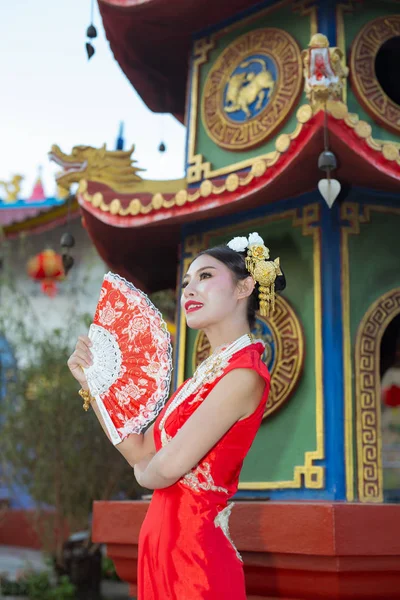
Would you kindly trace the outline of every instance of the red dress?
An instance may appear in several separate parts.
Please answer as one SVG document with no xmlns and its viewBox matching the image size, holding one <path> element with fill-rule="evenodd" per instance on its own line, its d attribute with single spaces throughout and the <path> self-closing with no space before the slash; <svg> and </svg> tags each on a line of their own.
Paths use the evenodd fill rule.
<svg viewBox="0 0 400 600">
<path fill-rule="evenodd" d="M 140 533 L 138 568 L 138 600 L 246 600 L 242 561 L 230 537 L 228 523 L 229 515 L 233 505 L 226 503 L 237 491 L 240 472 L 244 459 L 250 448 L 261 422 L 269 391 L 269 373 L 261 358 L 264 349 L 262 344 L 256 343 L 236 352 L 218 372 L 215 377 L 177 407 L 165 422 L 165 433 L 172 438 L 220 379 L 228 372 L 237 368 L 254 369 L 266 380 L 265 391 L 258 407 L 250 416 L 235 423 L 195 468 L 170 487 L 154 491 L 150 505 Z M 156 420 L 154 431 L 155 446 L 158 452 L 162 445 L 159 425 L 165 411 L 165 407 Z"/>
</svg>

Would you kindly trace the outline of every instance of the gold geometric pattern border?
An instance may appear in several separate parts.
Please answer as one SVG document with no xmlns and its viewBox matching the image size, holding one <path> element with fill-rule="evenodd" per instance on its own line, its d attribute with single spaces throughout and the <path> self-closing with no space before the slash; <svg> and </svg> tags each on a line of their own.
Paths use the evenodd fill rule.
<svg viewBox="0 0 400 600">
<path fill-rule="evenodd" d="M 383 487 L 381 433 L 380 373 L 380 348 L 382 337 L 386 328 L 392 319 L 400 313 L 400 287 L 383 295 L 369 308 L 360 325 L 356 340 L 355 368 L 356 378 L 356 411 L 357 433 L 358 481 L 358 488 L 359 500 L 363 502 L 378 503 L 383 501 Z"/>
<path fill-rule="evenodd" d="M 325 485 L 325 468 L 313 462 L 325 459 L 324 424 L 323 373 L 322 335 L 322 299 L 321 276 L 321 234 L 319 225 L 320 215 L 320 208 L 318 203 L 306 205 L 303 209 L 294 209 L 275 215 L 269 215 L 232 226 L 199 235 L 188 236 L 185 241 L 185 257 L 182 265 L 184 273 L 198 252 L 210 246 L 210 236 L 226 234 L 237 235 L 246 227 L 257 229 L 257 226 L 289 218 L 294 227 L 301 227 L 302 235 L 313 237 L 313 258 L 314 300 L 315 360 L 316 390 L 316 449 L 305 453 L 303 465 L 294 466 L 293 480 L 262 482 L 243 482 L 239 483 L 239 489 L 251 490 L 294 489 L 304 488 L 313 489 L 323 489 Z M 186 325 L 185 316 L 182 310 L 179 326 L 179 353 L 177 358 L 178 372 L 178 386 L 183 382 L 185 375 L 186 343 Z"/>
<path fill-rule="evenodd" d="M 112 215 L 127 216 L 147 215 L 154 212 L 175 207 L 180 207 L 208 197 L 212 194 L 220 195 L 226 192 L 234 192 L 247 186 L 255 180 L 265 175 L 267 169 L 277 164 L 279 160 L 289 149 L 292 143 L 300 134 L 304 126 L 314 115 L 310 105 L 306 104 L 297 109 L 297 126 L 291 134 L 280 134 L 275 141 L 276 150 L 265 155 L 253 159 L 249 164 L 250 170 L 245 176 L 241 176 L 237 173 L 229 173 L 223 182 L 216 184 L 209 179 L 204 179 L 199 188 L 192 190 L 183 188 L 170 198 L 165 198 L 163 194 L 159 193 L 154 194 L 148 204 L 144 205 L 139 198 L 133 198 L 125 208 L 118 197 L 109 202 L 105 202 L 102 192 L 91 194 L 87 191 L 88 185 L 86 180 L 81 180 L 78 190 L 80 197 L 102 211 Z M 364 139 L 368 146 L 372 149 L 382 153 L 383 157 L 388 161 L 395 162 L 400 166 L 400 144 L 375 140 L 372 136 L 372 129 L 370 124 L 359 119 L 358 115 L 348 112 L 347 106 L 340 102 L 328 102 L 327 111 L 337 120 L 343 120 L 347 126 L 351 128 L 360 139 Z M 229 166 L 229 171 L 238 166 Z"/>
<path fill-rule="evenodd" d="M 343 311 L 343 346 L 344 368 L 344 388 L 345 422 L 344 426 L 346 475 L 346 497 L 347 501 L 355 500 L 354 479 L 353 441 L 354 437 L 353 414 L 352 345 L 350 333 L 350 286 L 349 235 L 358 235 L 360 231 L 360 226 L 370 222 L 372 212 L 400 215 L 400 209 L 378 205 L 365 205 L 361 207 L 357 202 L 344 202 L 341 206 L 341 220 L 345 222 L 341 228 L 341 244 L 342 250 L 341 271 Z M 359 499 L 364 502 L 379 502 L 382 491 L 377 491 L 372 485 L 370 489 L 364 481 L 363 458 L 363 444 L 362 433 L 363 429 L 361 404 L 360 390 L 356 389 L 356 401 L 361 405 L 357 407 L 356 420 L 356 431 L 358 466 L 358 483 Z M 355 360 L 355 368 L 356 386 L 360 379 L 360 362 L 357 354 Z M 378 377 L 379 382 L 379 355 L 375 360 L 375 366 L 378 370 Z M 375 495 L 368 496 L 371 489 L 375 490 Z M 378 419 L 380 423 L 380 404 L 378 403 L 379 409 Z M 376 459 L 380 461 L 380 449 Z M 363 328 L 360 324 L 359 334 Z M 376 350 L 379 352 L 379 343 Z"/>
<path fill-rule="evenodd" d="M 370 21 L 359 31 L 352 44 L 350 59 L 350 72 L 353 90 L 357 98 L 371 117 L 387 129 L 397 134 L 400 134 L 400 106 L 389 96 L 381 85 L 376 73 L 375 65 L 378 52 L 386 42 L 400 35 L 400 15 L 393 14 L 381 16 Z"/>
<path fill-rule="evenodd" d="M 196 153 L 197 118 L 200 113 L 198 108 L 200 69 L 201 65 L 208 61 L 208 52 L 214 48 L 217 40 L 221 35 L 225 35 L 239 27 L 255 22 L 262 16 L 275 11 L 288 4 L 288 0 L 283 0 L 273 5 L 263 8 L 255 15 L 251 15 L 240 21 L 236 21 L 208 38 L 204 38 L 197 41 L 194 47 L 194 58 L 192 66 L 191 91 L 188 106 L 190 110 L 190 120 L 188 128 L 188 160 L 187 177 L 188 183 L 196 183 L 200 181 L 220 177 L 233 172 L 252 167 L 254 160 L 268 160 L 271 153 L 257 157 L 257 159 L 248 159 L 214 170 L 210 162 L 205 162 L 202 154 Z M 295 0 L 292 5 L 293 11 L 302 16 L 310 16 L 310 31 L 311 35 L 317 32 L 317 8 L 314 1 L 306 0 Z"/>
</svg>

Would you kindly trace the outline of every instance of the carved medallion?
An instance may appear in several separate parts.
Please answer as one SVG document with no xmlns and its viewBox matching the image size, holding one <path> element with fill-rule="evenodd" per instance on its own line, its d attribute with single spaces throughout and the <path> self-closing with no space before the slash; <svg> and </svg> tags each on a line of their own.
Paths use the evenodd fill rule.
<svg viewBox="0 0 400 600">
<path fill-rule="evenodd" d="M 360 102 L 372 117 L 387 129 L 400 135 L 400 105 L 393 101 L 385 92 L 378 80 L 375 67 L 378 53 L 384 44 L 393 38 L 400 36 L 400 15 L 393 15 L 378 18 L 371 21 L 364 26 L 354 40 L 351 52 L 350 71 L 353 89 Z"/>
<path fill-rule="evenodd" d="M 274 133 L 283 123 L 296 105 L 302 88 L 302 63 L 300 50 L 294 38 L 282 29 L 266 28 L 251 31 L 238 38 L 223 51 L 211 69 L 205 82 L 201 106 L 203 124 L 209 136 L 217 145 L 230 150 L 242 150 L 259 145 Z"/>
<path fill-rule="evenodd" d="M 283 297 L 277 295 L 274 314 L 267 319 L 258 315 L 255 327 L 252 332 L 256 338 L 262 339 L 265 344 L 263 359 L 271 374 L 271 389 L 264 417 L 273 413 L 281 407 L 292 395 L 301 377 L 304 359 L 304 336 L 300 322 L 292 308 Z M 193 358 L 193 370 L 210 355 L 210 347 L 207 337 L 203 332 L 199 332 L 195 342 Z"/>
</svg>

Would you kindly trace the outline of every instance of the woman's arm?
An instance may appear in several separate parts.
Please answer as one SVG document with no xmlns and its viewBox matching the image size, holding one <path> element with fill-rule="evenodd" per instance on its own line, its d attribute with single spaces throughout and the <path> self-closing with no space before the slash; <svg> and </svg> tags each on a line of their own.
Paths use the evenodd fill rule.
<svg viewBox="0 0 400 600">
<path fill-rule="evenodd" d="M 137 463 L 141 461 L 147 456 L 156 452 L 153 436 L 154 424 L 143 434 L 132 434 L 116 446 L 117 449 L 132 467 Z M 85 374 L 82 367 L 89 367 L 92 363 L 92 355 L 90 349 L 92 343 L 88 336 L 79 336 L 75 350 L 69 359 L 67 364 L 72 374 L 84 390 L 89 391 Z M 106 435 L 110 439 L 108 432 L 95 400 L 91 404 L 91 405 Z"/>
<path fill-rule="evenodd" d="M 156 489 L 168 487 L 177 481 L 200 462 L 203 457 L 209 452 L 230 428 L 239 420 L 251 414 L 256 408 L 261 400 L 265 387 L 265 382 L 257 372 L 247 369 L 236 369 L 231 371 L 221 379 L 207 397 L 186 422 L 171 441 L 153 457 L 148 457 L 142 462 L 135 465 L 135 474 L 139 484 L 148 489 Z"/>
</svg>

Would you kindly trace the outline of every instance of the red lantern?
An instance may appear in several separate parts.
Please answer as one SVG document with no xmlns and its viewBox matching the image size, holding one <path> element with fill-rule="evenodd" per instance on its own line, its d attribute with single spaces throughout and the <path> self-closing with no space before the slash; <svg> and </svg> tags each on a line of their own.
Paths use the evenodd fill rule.
<svg viewBox="0 0 400 600">
<path fill-rule="evenodd" d="M 43 292 L 50 297 L 54 297 L 57 292 L 57 287 L 56 282 L 64 279 L 65 275 L 61 256 L 52 250 L 48 249 L 30 259 L 27 264 L 27 272 L 30 277 L 35 280 L 41 282 L 41 287 Z"/>
<path fill-rule="evenodd" d="M 400 406 L 400 387 L 396 385 L 393 384 L 385 390 L 384 391 L 384 402 L 387 406 L 392 407 L 396 407 Z"/>
</svg>

